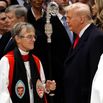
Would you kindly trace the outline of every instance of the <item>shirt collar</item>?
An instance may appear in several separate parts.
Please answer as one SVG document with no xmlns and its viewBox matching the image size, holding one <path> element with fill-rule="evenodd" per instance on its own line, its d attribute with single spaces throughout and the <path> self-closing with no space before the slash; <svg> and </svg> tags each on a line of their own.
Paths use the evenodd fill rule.
<svg viewBox="0 0 103 103">
<path fill-rule="evenodd" d="M 30 53 L 28 52 L 26 52 L 22 50 L 19 48 L 19 50 L 21 54 L 22 55 L 26 55 Z"/>
<path fill-rule="evenodd" d="M 79 36 L 80 37 L 81 37 L 85 31 L 90 25 L 91 24 L 88 24 L 80 31 Z"/>
</svg>

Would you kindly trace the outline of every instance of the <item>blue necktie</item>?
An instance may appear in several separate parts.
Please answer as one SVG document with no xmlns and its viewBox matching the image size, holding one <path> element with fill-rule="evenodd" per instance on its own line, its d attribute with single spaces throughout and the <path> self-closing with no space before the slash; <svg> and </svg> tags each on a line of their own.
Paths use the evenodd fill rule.
<svg viewBox="0 0 103 103">
<path fill-rule="evenodd" d="M 63 25 L 65 28 L 69 37 L 72 44 L 73 44 L 73 34 L 69 29 L 69 27 L 66 21 L 66 17 L 64 15 L 61 20 L 63 21 Z"/>
</svg>

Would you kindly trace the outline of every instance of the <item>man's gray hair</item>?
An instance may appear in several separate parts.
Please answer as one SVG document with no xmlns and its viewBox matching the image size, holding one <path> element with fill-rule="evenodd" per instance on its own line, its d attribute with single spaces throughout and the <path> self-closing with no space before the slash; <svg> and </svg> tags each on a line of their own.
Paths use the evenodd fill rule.
<svg viewBox="0 0 103 103">
<path fill-rule="evenodd" d="M 68 12 L 70 10 L 74 10 L 75 11 L 77 15 L 84 15 L 89 19 L 91 20 L 92 19 L 91 14 L 90 8 L 89 5 L 79 2 L 75 3 L 74 3 L 66 7 L 65 6 L 65 11 Z"/>
<path fill-rule="evenodd" d="M 11 32 L 11 34 L 13 38 L 17 35 L 22 35 L 20 34 L 23 28 L 26 28 L 26 30 L 31 30 L 31 28 L 34 32 L 35 34 L 35 30 L 33 26 L 33 25 L 27 22 L 18 22 L 20 23 L 16 23 L 12 29 Z"/>
<path fill-rule="evenodd" d="M 17 5 L 11 5 L 7 7 L 5 11 L 7 13 L 13 11 L 15 11 L 15 15 L 17 18 L 21 17 L 25 17 L 23 18 L 27 19 L 27 8 L 23 6 Z"/>
</svg>

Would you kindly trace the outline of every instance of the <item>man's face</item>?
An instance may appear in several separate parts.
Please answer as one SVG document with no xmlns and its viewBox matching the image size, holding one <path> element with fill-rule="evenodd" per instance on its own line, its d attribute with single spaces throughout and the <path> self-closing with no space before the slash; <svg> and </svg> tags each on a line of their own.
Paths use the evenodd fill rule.
<svg viewBox="0 0 103 103">
<path fill-rule="evenodd" d="M 0 32 L 3 33 L 7 31 L 6 20 L 6 15 L 3 11 L 1 14 L 0 12 Z"/>
<path fill-rule="evenodd" d="M 69 10 L 67 13 L 67 22 L 69 26 L 69 29 L 74 32 L 77 33 L 78 33 L 81 23 L 81 17 L 74 12 L 74 10 Z"/>
<path fill-rule="evenodd" d="M 19 35 L 17 40 L 16 38 L 16 41 L 18 45 L 18 47 L 24 51 L 28 51 L 33 49 L 34 47 L 34 43 L 36 39 L 35 37 L 35 33 L 33 29 L 26 30 L 28 29 L 25 28 L 24 27 L 20 33 L 20 37 Z"/>
<path fill-rule="evenodd" d="M 18 19 L 15 14 L 15 13 L 14 9 L 13 11 L 6 13 L 7 19 L 6 18 L 7 25 L 9 30 L 11 30 L 13 26 L 17 23 Z"/>
</svg>

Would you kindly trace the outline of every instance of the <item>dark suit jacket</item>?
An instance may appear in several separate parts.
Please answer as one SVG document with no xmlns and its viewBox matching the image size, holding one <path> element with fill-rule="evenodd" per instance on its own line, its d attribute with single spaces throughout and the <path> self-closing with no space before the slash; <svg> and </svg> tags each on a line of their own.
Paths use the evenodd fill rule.
<svg viewBox="0 0 103 103">
<path fill-rule="evenodd" d="M 36 20 L 32 13 L 31 8 L 29 8 L 27 14 L 27 21 L 32 24 L 35 28 L 36 30 L 36 34 L 38 35 L 42 35 L 44 32 L 44 25 L 46 21 L 45 22 L 46 18 L 46 14 L 44 10 L 43 18 L 42 16 L 40 19 Z"/>
<path fill-rule="evenodd" d="M 16 44 L 14 40 L 15 39 L 10 38 L 7 44 L 4 49 L 4 54 L 8 54 L 7 53 L 15 48 Z"/>
<path fill-rule="evenodd" d="M 97 69 L 98 62 L 101 54 L 103 51 L 103 32 L 101 32 L 92 24 L 91 24 L 84 33 L 80 39 L 78 44 L 75 49 L 71 52 L 70 53 L 65 62 L 65 66 L 64 71 L 65 69 L 64 78 L 64 88 L 65 96 L 64 94 L 65 99 L 64 103 L 90 103 L 90 99 L 91 87 L 93 77 Z"/>
<path fill-rule="evenodd" d="M 63 98 L 63 85 L 62 87 L 63 81 L 63 75 L 64 69 L 63 67 L 64 61 L 68 54 L 68 52 L 71 46 L 70 40 L 67 33 L 66 32 L 62 24 L 58 18 L 56 15 L 56 17 L 52 17 L 51 20 L 52 25 L 53 29 L 52 38 L 51 36 L 52 41 L 49 45 L 47 42 L 47 37 L 45 33 L 44 26 L 46 22 L 46 20 L 45 16 L 39 20 L 37 21 L 35 21 L 35 19 L 32 15 L 30 18 L 30 14 L 31 16 L 32 14 L 31 15 L 29 10 L 29 22 L 33 23 L 33 24 L 36 29 L 37 35 L 37 39 L 35 43 L 34 51 L 33 51 L 40 59 L 43 65 L 45 74 L 47 79 L 53 79 L 55 80 L 57 84 L 57 88 L 55 92 L 54 101 L 54 103 L 64 103 Z"/>
<path fill-rule="evenodd" d="M 7 45 L 8 42 L 11 37 L 11 33 L 9 32 L 8 32 L 4 34 L 0 40 L 0 60 L 1 58 L 4 54 L 4 50 L 6 45 Z"/>
</svg>

